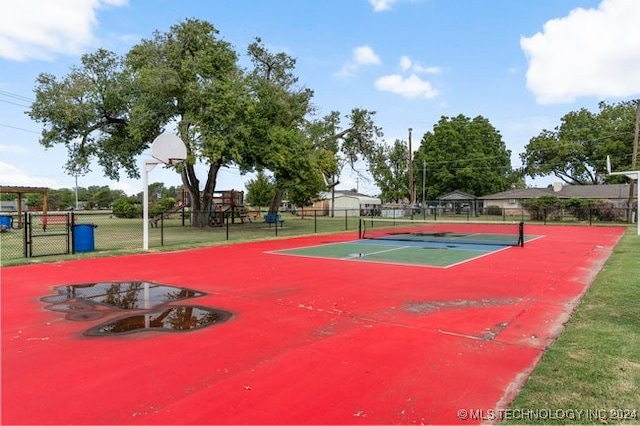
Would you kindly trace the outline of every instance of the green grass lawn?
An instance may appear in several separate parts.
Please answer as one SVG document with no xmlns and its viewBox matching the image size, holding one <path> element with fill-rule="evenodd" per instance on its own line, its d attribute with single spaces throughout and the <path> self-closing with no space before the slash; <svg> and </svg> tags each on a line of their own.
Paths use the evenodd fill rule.
<svg viewBox="0 0 640 426">
<path fill-rule="evenodd" d="M 276 229 L 275 225 L 270 226 L 259 218 L 243 225 L 237 218 L 235 223 L 218 227 L 192 228 L 187 219 L 184 227 L 181 216 L 177 214 L 164 221 L 163 228 L 149 228 L 149 251 L 164 251 L 267 239 L 338 232 L 353 231 L 356 239 L 359 222 L 359 216 L 346 216 L 343 212 L 335 217 L 319 216 L 297 216 L 290 214 L 281 214 L 285 222 Z M 35 257 L 25 258 L 24 230 L 13 230 L 0 234 L 0 258 L 2 266 L 65 260 L 87 257 L 107 256 L 143 252 L 143 230 L 142 219 L 128 219 L 118 218 L 109 213 L 92 213 L 90 214 L 77 214 L 76 223 L 97 225 L 94 230 L 95 250 L 87 253 L 64 254 L 68 243 L 65 234 L 65 225 L 49 226 L 45 232 L 41 226 L 33 225 L 33 237 L 32 250 Z"/>
<path fill-rule="evenodd" d="M 532 375 L 510 407 L 510 413 L 519 417 L 503 422 L 513 424 L 534 423 L 557 424 L 640 424 L 640 238 L 635 227 L 630 227 L 601 271 L 567 324 L 565 330 L 555 343 L 547 350 Z M 552 416 L 548 419 L 536 418 L 537 414 Z"/>
</svg>

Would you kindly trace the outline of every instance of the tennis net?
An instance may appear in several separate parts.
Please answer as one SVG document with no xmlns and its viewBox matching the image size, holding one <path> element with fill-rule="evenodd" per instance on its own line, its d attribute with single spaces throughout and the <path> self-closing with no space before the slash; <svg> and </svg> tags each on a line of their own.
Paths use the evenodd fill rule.
<svg viewBox="0 0 640 426">
<path fill-rule="evenodd" d="M 500 225 L 467 224 L 451 223 L 446 224 L 411 220 L 374 218 L 361 218 L 359 230 L 360 239 L 371 239 L 414 242 L 431 242 L 465 244 L 511 246 L 524 246 L 524 226 L 522 222 L 516 224 Z"/>
</svg>

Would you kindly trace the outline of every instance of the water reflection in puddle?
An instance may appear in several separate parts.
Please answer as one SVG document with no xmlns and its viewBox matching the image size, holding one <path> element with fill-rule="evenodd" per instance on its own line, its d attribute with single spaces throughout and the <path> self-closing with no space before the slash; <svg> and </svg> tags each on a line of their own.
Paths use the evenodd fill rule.
<svg viewBox="0 0 640 426">
<path fill-rule="evenodd" d="M 84 334 L 95 336 L 126 334 L 143 331 L 191 331 L 228 320 L 232 314 L 222 310 L 198 306 L 170 306 L 169 303 L 202 296 L 206 294 L 195 290 L 142 281 L 132 281 L 130 282 L 107 282 L 61 286 L 54 288 L 58 294 L 44 297 L 42 301 L 50 304 L 46 309 L 66 313 L 66 319 L 74 321 L 95 321 L 108 315 L 121 314 L 123 310 L 133 310 L 138 312 L 127 316 L 121 316 L 89 329 Z"/>
<path fill-rule="evenodd" d="M 205 293 L 185 288 L 181 288 L 143 281 L 134 281 L 130 282 L 107 282 L 88 284 L 71 285 L 56 287 L 57 295 L 41 298 L 45 302 L 55 304 L 71 300 L 82 301 L 90 303 L 107 305 L 120 309 L 149 309 L 161 304 L 191 298 L 203 296 Z"/>
<path fill-rule="evenodd" d="M 220 322 L 226 321 L 231 315 L 230 313 L 223 311 L 201 307 L 187 306 L 180 306 L 165 309 L 161 311 L 155 311 L 148 313 L 124 317 L 90 329 L 84 334 L 93 335 L 103 335 L 128 334 L 133 332 L 154 330 L 159 331 L 188 331 L 197 329 Z"/>
</svg>

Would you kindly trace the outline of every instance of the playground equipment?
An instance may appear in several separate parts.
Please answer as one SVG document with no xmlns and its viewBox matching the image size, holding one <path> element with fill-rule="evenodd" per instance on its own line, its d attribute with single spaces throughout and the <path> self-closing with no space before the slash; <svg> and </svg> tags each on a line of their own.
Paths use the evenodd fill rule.
<svg viewBox="0 0 640 426">
<path fill-rule="evenodd" d="M 209 223 L 212 226 L 222 226 L 224 222 L 225 218 L 230 218 L 232 223 L 235 223 L 236 219 L 240 220 L 240 223 L 251 222 L 251 219 L 244 205 L 244 191 L 238 191 L 231 189 L 233 190 L 214 191 L 212 199 L 213 203 Z"/>
<path fill-rule="evenodd" d="M 149 224 L 152 228 L 156 228 L 158 225 L 158 221 L 169 218 L 173 214 L 177 213 L 181 211 L 184 211 L 185 205 L 180 201 L 170 209 L 149 219 Z"/>
</svg>

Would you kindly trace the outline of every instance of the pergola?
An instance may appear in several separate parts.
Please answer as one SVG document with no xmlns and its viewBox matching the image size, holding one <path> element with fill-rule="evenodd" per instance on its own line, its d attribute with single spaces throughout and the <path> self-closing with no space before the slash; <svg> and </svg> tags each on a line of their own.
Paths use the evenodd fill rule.
<svg viewBox="0 0 640 426">
<path fill-rule="evenodd" d="M 43 204 L 42 208 L 45 215 L 47 212 L 47 202 L 48 188 L 42 187 L 31 187 L 9 186 L 2 186 L 0 189 L 0 193 L 17 194 L 18 224 L 18 228 L 23 228 L 22 202 L 22 198 L 23 194 L 34 193 L 38 193 L 42 194 L 43 198 Z"/>
</svg>

